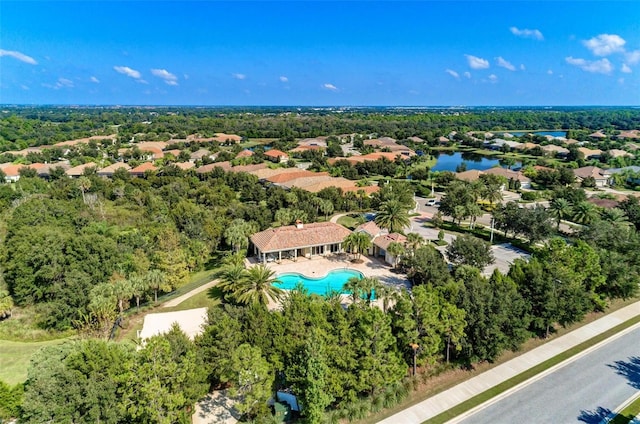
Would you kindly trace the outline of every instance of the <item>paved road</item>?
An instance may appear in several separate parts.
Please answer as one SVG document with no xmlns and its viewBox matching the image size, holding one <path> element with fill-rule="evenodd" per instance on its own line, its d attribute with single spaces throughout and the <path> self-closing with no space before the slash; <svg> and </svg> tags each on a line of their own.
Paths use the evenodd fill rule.
<svg viewBox="0 0 640 424">
<path fill-rule="evenodd" d="M 468 424 L 528 422 L 526 423 L 599 423 L 626 400 L 640 390 L 640 326 L 634 330 L 567 365 L 469 417 L 462 421 L 452 421 Z"/>
</svg>

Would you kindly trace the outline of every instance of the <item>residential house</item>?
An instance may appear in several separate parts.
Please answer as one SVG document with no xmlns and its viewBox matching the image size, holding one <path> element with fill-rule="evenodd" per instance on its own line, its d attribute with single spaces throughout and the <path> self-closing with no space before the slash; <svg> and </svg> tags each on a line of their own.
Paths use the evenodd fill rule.
<svg viewBox="0 0 640 424">
<path fill-rule="evenodd" d="M 191 169 L 193 169 L 195 166 L 196 165 L 192 162 L 176 162 L 178 163 L 173 163 L 173 165 L 179 168 L 184 171 Z"/>
<path fill-rule="evenodd" d="M 131 168 L 128 164 L 121 162 L 117 162 L 115 163 L 97 171 L 97 175 L 101 177 L 109 178 L 113 177 L 114 173 L 119 169 L 123 169 L 128 172 L 132 169 Z"/>
<path fill-rule="evenodd" d="M 516 171 L 500 167 L 494 167 L 482 172 L 485 174 L 496 175 L 504 177 L 508 180 L 519 181 L 521 188 L 526 189 L 531 189 L 531 179 L 527 177 L 520 171 Z M 506 188 L 504 186 L 500 189 L 504 190 Z"/>
<path fill-rule="evenodd" d="M 84 175 L 85 175 L 86 170 L 93 168 L 95 170 L 97 169 L 97 165 L 93 162 L 89 162 L 89 163 L 84 164 L 73 167 L 66 170 L 65 173 L 68 176 L 72 178 L 78 178 Z"/>
<path fill-rule="evenodd" d="M 589 135 L 589 137 L 599 139 L 603 139 L 607 138 L 607 135 L 606 135 L 600 130 L 597 131 Z"/>
<path fill-rule="evenodd" d="M 277 149 L 270 149 L 264 153 L 264 156 L 268 159 L 274 162 L 279 163 L 284 163 L 288 161 L 290 156 L 286 153 Z"/>
<path fill-rule="evenodd" d="M 143 177 L 148 173 L 153 172 L 157 172 L 158 168 L 151 162 L 145 162 L 134 168 L 130 170 L 129 171 L 130 174 L 135 177 Z"/>
<path fill-rule="evenodd" d="M 237 154 L 235 158 L 237 159 L 244 158 L 252 157 L 254 154 L 254 152 L 250 150 L 246 149 L 244 149 Z"/>
<path fill-rule="evenodd" d="M 54 170 L 59 169 L 65 172 L 71 168 L 67 160 L 64 162 L 60 162 L 49 164 L 45 164 L 37 170 L 37 175 L 40 177 L 48 180 L 51 176 L 51 174 Z"/>
<path fill-rule="evenodd" d="M 610 156 L 614 158 L 623 157 L 628 157 L 632 158 L 636 157 L 632 154 L 623 150 L 617 149 L 610 149 L 608 152 Z"/>
<path fill-rule="evenodd" d="M 586 166 L 578 169 L 574 169 L 573 172 L 578 182 L 581 182 L 585 179 L 589 177 L 593 177 L 595 181 L 597 187 L 603 187 L 607 185 L 608 180 L 607 176 L 602 173 L 604 172 L 601 168 L 593 166 Z"/>
<path fill-rule="evenodd" d="M 553 156 L 565 157 L 569 154 L 569 150 L 566 148 L 552 144 L 547 145 L 541 146 L 541 150 L 546 154 Z"/>
<path fill-rule="evenodd" d="M 602 150 L 598 149 L 591 149 L 584 147 L 579 147 L 577 150 L 582 153 L 583 153 L 585 159 L 598 158 L 599 158 L 602 153 Z"/>
<path fill-rule="evenodd" d="M 352 231 L 336 223 L 324 222 L 304 224 L 299 221 L 294 225 L 284 226 L 265 230 L 254 234 L 250 238 L 254 253 L 263 263 L 275 260 L 305 258 L 310 258 L 314 256 L 323 256 L 332 253 L 343 252 L 342 244 L 344 240 Z"/>
<path fill-rule="evenodd" d="M 372 243 L 373 245 L 373 255 L 376 257 L 383 257 L 387 264 L 394 265 L 396 259 L 393 255 L 389 254 L 388 249 L 390 244 L 395 242 L 400 244 L 405 245 L 408 239 L 403 235 L 398 233 L 390 233 L 375 238 Z"/>
</svg>

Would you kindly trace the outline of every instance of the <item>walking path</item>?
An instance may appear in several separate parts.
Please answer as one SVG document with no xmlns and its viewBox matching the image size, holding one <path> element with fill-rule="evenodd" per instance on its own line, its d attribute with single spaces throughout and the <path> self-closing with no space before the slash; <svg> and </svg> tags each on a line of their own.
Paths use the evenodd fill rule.
<svg viewBox="0 0 640 424">
<path fill-rule="evenodd" d="M 219 280 L 213 280 L 184 294 L 174 299 L 168 301 L 161 305 L 163 307 L 173 307 L 177 306 L 184 301 L 189 298 L 210 288 L 214 286 Z"/>
<path fill-rule="evenodd" d="M 635 317 L 640 315 L 640 301 L 616 311 L 521 355 L 509 361 L 404 410 L 380 422 L 385 424 L 404 423 L 421 423 L 440 414 L 533 367 L 596 336 L 609 330 Z"/>
</svg>

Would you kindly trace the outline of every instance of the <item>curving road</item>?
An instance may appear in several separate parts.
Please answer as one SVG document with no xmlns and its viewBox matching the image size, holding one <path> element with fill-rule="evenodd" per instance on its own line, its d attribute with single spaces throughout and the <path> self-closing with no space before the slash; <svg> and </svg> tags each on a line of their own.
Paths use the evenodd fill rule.
<svg viewBox="0 0 640 424">
<path fill-rule="evenodd" d="M 599 424 L 628 399 L 637 394 L 640 389 L 640 326 L 636 326 L 633 330 L 587 354 L 569 364 L 462 420 L 451 421 L 469 424 L 498 423 L 580 423 Z"/>
</svg>

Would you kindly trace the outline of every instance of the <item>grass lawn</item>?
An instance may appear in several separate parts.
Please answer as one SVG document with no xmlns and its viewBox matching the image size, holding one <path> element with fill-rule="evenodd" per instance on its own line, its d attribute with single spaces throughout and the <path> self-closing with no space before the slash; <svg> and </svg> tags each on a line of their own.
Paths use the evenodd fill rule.
<svg viewBox="0 0 640 424">
<path fill-rule="evenodd" d="M 609 423 L 612 424 L 627 424 L 633 420 L 637 416 L 640 414 L 640 397 L 626 407 L 615 416 Z"/>
<path fill-rule="evenodd" d="M 362 220 L 349 215 L 347 215 L 339 218 L 337 221 L 338 224 L 342 225 L 347 228 L 352 229 L 353 229 L 362 223 Z"/>
<path fill-rule="evenodd" d="M 62 343 L 72 339 L 66 338 L 62 339 L 39 342 L 24 342 L 8 341 L 2 340 L 0 343 L 0 380 L 4 381 L 10 385 L 14 385 L 25 381 L 27 377 L 27 370 L 32 354 L 43 347 Z"/>
</svg>

